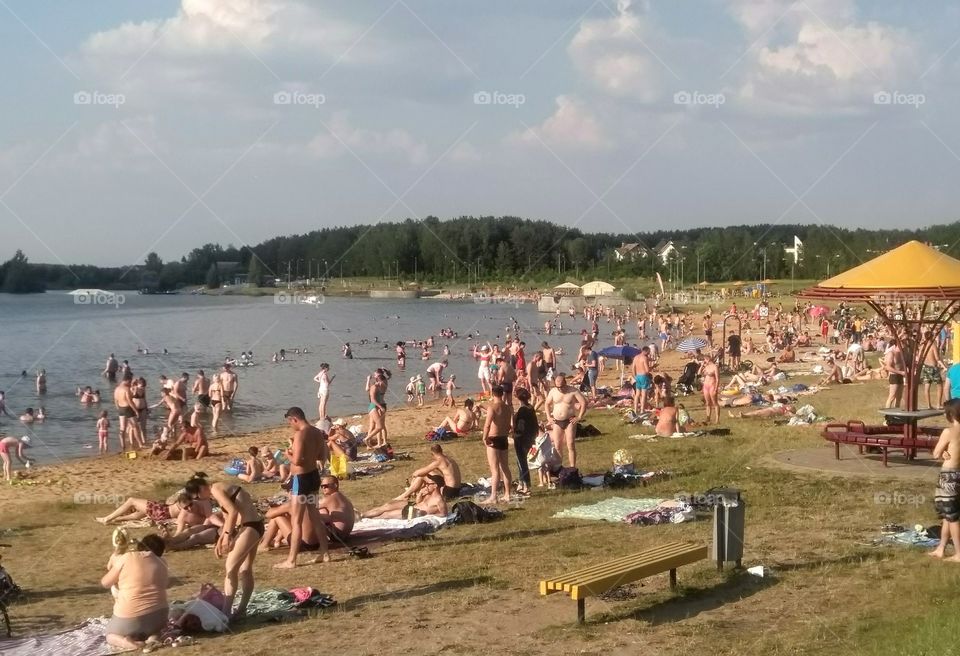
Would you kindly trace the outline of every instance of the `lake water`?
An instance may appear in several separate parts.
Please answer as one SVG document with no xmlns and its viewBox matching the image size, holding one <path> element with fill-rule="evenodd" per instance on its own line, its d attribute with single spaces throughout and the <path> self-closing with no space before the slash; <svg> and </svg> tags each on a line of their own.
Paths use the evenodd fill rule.
<svg viewBox="0 0 960 656">
<path fill-rule="evenodd" d="M 158 375 L 190 374 L 192 382 L 198 368 L 215 373 L 227 356 L 238 357 L 241 351 L 253 350 L 256 366 L 239 368 L 240 388 L 233 414 L 224 414 L 220 434 L 248 431 L 282 423 L 282 412 L 291 405 L 301 405 L 310 417 L 316 414 L 316 385 L 312 380 L 321 362 L 329 362 L 334 379 L 328 411 L 333 416 L 366 411 L 365 377 L 379 366 L 393 371 L 387 405 L 403 405 L 408 377 L 422 373 L 430 363 L 442 357 L 442 345 L 449 344 L 451 351 L 446 375 L 457 374 L 458 394 L 478 392 L 477 365 L 469 353 L 476 340 L 466 340 L 466 334 L 480 332 L 479 342 L 502 339 L 510 317 L 517 318 L 530 354 L 544 338 L 539 335 L 546 315 L 538 314 L 534 304 L 478 304 L 460 301 L 327 298 L 323 305 L 276 305 L 273 298 L 193 295 L 141 296 L 130 292 L 119 306 L 74 303 L 74 297 L 60 291 L 38 295 L 0 295 L 0 390 L 6 390 L 8 410 L 17 417 L 27 407 L 45 407 L 49 420 L 27 427 L 14 419 L 0 418 L 0 433 L 34 436 L 34 455 L 46 462 L 90 455 L 96 451 L 95 419 L 102 408 L 111 411 L 111 449 L 116 449 L 117 422 L 110 385 L 100 374 L 110 353 L 129 361 L 135 375 L 147 379 L 147 400 L 152 404 L 159 400 Z M 397 372 L 394 345 L 398 340 L 425 339 L 447 326 L 459 334 L 459 339 L 436 338 L 432 359 L 423 362 L 417 349 L 407 346 L 407 372 Z M 100 388 L 104 400 L 100 407 L 83 407 L 75 395 L 77 386 Z M 573 354 L 579 336 L 550 336 L 549 343 Z M 36 394 L 34 377 L 38 367 L 47 370 L 48 392 L 41 397 Z M 344 359 L 340 353 L 343 342 L 351 342 L 355 359 Z M 271 355 L 284 347 L 288 361 L 271 364 Z M 158 408 L 151 417 L 150 432 L 160 415 Z M 149 348 L 150 355 L 137 354 L 138 346 Z M 306 347 L 311 352 L 298 356 L 292 351 Z M 585 324 L 578 318 L 577 331 Z"/>
</svg>

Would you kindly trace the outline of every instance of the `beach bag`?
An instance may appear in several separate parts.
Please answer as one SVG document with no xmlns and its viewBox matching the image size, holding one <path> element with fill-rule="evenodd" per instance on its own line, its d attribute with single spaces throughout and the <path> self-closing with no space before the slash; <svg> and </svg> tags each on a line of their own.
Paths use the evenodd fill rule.
<svg viewBox="0 0 960 656">
<path fill-rule="evenodd" d="M 441 438 L 439 434 L 439 430 L 430 430 L 425 435 L 425 439 L 432 442 L 435 441 L 439 441 Z"/>
<path fill-rule="evenodd" d="M 591 424 L 577 424 L 576 431 L 576 437 L 590 437 L 597 436 L 601 435 L 601 431 Z"/>
<path fill-rule="evenodd" d="M 242 458 L 235 458 L 224 467 L 224 472 L 229 475 L 235 476 L 241 473 L 244 473 L 246 469 L 246 461 Z"/>
<path fill-rule="evenodd" d="M 195 598 L 205 601 L 217 608 L 222 608 L 226 600 L 226 598 L 222 592 L 213 584 L 209 583 L 205 583 L 201 585 L 200 591 Z"/>
<path fill-rule="evenodd" d="M 495 508 L 484 508 L 469 500 L 459 500 L 453 506 L 451 512 L 453 516 L 452 523 L 457 524 L 469 524 L 486 523 L 498 520 L 503 518 L 503 512 Z"/>
<path fill-rule="evenodd" d="M 574 489 L 579 490 L 582 486 L 582 478 L 578 469 L 569 467 L 562 467 L 557 475 L 557 487 L 561 489 Z"/>
</svg>

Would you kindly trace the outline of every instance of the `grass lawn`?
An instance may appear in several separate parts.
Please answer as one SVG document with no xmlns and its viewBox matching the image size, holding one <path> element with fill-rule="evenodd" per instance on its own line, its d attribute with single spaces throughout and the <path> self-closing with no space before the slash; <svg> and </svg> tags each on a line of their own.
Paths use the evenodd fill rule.
<svg viewBox="0 0 960 656">
<path fill-rule="evenodd" d="M 952 654 L 960 618 L 955 594 L 960 568 L 928 558 L 921 549 L 865 546 L 884 522 L 935 524 L 932 502 L 935 472 L 915 481 L 884 477 L 835 477 L 790 471 L 769 466 L 768 455 L 787 448 L 827 447 L 814 428 L 775 426 L 771 420 L 721 418 L 734 434 L 715 438 L 661 439 L 653 444 L 627 439 L 640 429 L 624 425 L 614 411 L 592 411 L 586 418 L 605 434 L 578 444 L 581 472 L 607 470 L 616 449 L 628 448 L 640 468 L 667 468 L 674 476 L 644 488 L 611 491 L 539 492 L 521 505 L 509 508 L 501 523 L 445 528 L 429 539 L 394 543 L 374 549 L 375 558 L 357 561 L 337 555 L 334 562 L 281 573 L 269 568 L 280 556 L 258 556 L 256 571 L 258 586 L 311 585 L 334 595 L 341 605 L 303 621 L 280 624 L 247 624 L 224 636 L 206 637 L 184 653 L 271 654 L 291 650 L 335 650 L 340 653 L 563 654 L 726 654 L 739 656 L 781 654 Z M 557 510 L 614 496 L 671 498 L 677 494 L 701 492 L 716 485 L 740 488 L 747 505 L 745 566 L 762 564 L 773 573 L 765 578 L 716 569 L 709 561 L 679 569 L 680 592 L 671 594 L 665 574 L 621 590 L 614 600 L 588 599 L 586 626 L 575 625 L 575 602 L 561 596 L 538 597 L 537 579 L 677 539 L 710 541 L 710 519 L 686 524 L 643 527 L 551 518 Z M 0 540 L 12 544 L 3 561 L 28 593 L 11 611 L 17 635 L 50 631 L 111 610 L 110 596 L 98 586 L 109 552 L 109 531 L 90 519 L 104 509 L 69 502 L 78 484 L 64 485 L 59 501 L 24 488 L 0 496 Z M 393 438 L 397 448 L 414 450 L 418 463 L 400 462 L 395 470 L 375 478 L 344 483 L 343 490 L 363 509 L 398 494 L 408 471 L 424 460 L 428 448 L 419 429 Z M 882 382 L 831 389 L 806 398 L 821 413 L 841 419 L 859 417 L 875 422 L 886 388 Z M 204 581 L 222 584 L 222 566 L 208 550 L 169 554 L 173 599 L 190 597 Z M 92 482 L 101 489 L 152 497 L 171 491 L 188 470 L 176 463 L 150 471 L 155 488 L 130 489 L 122 474 Z M 475 438 L 445 445 L 470 480 L 487 473 L 483 449 Z M 877 496 L 890 495 L 922 501 L 913 506 L 877 503 Z M 236 438 L 215 449 L 227 453 L 240 452 L 247 442 Z M 699 417 L 702 404 L 692 396 L 679 399 Z M 274 486 L 258 485 L 254 492 L 272 495 Z"/>
</svg>

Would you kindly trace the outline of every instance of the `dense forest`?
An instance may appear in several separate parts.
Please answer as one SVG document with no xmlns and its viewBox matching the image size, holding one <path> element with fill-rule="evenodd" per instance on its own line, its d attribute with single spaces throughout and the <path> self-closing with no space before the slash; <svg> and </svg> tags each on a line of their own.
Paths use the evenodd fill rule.
<svg viewBox="0 0 960 656">
<path fill-rule="evenodd" d="M 276 237 L 250 248 L 209 244 L 194 249 L 178 261 L 164 262 L 153 252 L 142 262 L 119 268 L 30 263 L 21 252 L 0 266 L 0 292 L 31 292 L 51 288 L 147 289 L 161 291 L 200 285 L 213 287 L 243 279 L 268 285 L 280 281 L 364 276 L 433 285 L 454 283 L 475 286 L 506 282 L 522 287 L 564 280 L 618 279 L 651 276 L 656 272 L 675 284 L 778 278 L 818 279 L 853 266 L 912 238 L 928 242 L 959 258 L 960 223 L 909 230 L 851 230 L 819 225 L 760 225 L 667 230 L 633 234 L 587 233 L 548 222 L 509 217 L 464 217 L 443 221 L 430 216 L 425 220 L 320 229 L 306 234 Z M 625 243 L 638 243 L 649 249 L 670 241 L 675 247 L 665 263 L 654 253 L 618 259 L 616 249 Z M 799 263 L 785 249 L 793 245 L 795 235 L 804 243 Z"/>
</svg>

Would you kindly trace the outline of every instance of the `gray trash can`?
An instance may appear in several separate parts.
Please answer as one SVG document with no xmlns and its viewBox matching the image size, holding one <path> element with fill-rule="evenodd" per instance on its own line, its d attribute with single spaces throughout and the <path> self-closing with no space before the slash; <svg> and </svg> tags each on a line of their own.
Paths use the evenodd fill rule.
<svg viewBox="0 0 960 656">
<path fill-rule="evenodd" d="M 711 558 L 716 561 L 718 570 L 722 570 L 725 563 L 735 562 L 737 567 L 742 566 L 745 525 L 745 502 L 740 496 L 739 490 L 726 489 L 721 491 L 714 490 L 717 499 L 714 504 L 713 531 L 713 540 L 711 552 Z"/>
</svg>

